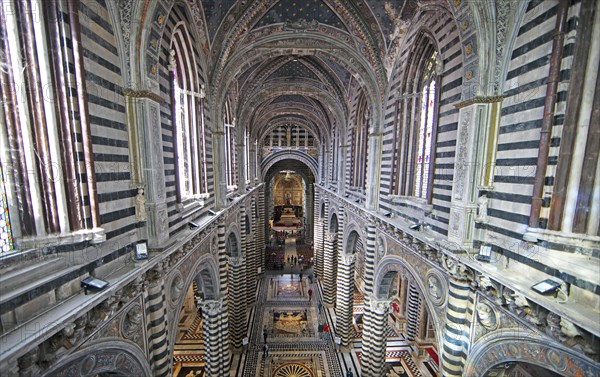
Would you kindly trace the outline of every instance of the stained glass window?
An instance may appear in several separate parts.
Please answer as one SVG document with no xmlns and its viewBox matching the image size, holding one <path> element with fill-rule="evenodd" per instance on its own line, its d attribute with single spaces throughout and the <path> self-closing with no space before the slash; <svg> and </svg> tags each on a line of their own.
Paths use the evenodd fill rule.
<svg viewBox="0 0 600 377">
<path fill-rule="evenodd" d="M 2 167 L 0 165 L 0 249 L 3 254 L 13 249 L 13 241 L 10 220 L 8 209 L 8 203 L 6 194 L 4 176 L 2 171 Z"/>
</svg>

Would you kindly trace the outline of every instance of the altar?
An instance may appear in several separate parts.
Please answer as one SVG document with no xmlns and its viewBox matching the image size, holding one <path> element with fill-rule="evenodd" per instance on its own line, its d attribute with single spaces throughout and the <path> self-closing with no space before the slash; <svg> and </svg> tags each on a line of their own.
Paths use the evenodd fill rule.
<svg viewBox="0 0 600 377">
<path fill-rule="evenodd" d="M 281 219 L 294 219 L 296 218 L 296 214 L 293 207 L 289 206 L 285 206 L 287 207 L 283 207 L 281 215 Z"/>
</svg>

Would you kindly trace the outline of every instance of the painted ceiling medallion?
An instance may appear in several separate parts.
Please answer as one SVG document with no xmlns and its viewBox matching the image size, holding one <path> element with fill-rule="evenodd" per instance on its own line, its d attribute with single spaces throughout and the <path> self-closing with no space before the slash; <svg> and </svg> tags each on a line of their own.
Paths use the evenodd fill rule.
<svg viewBox="0 0 600 377">
<path fill-rule="evenodd" d="M 274 373 L 274 377 L 313 377 L 313 373 L 304 365 L 293 363 L 289 363 L 291 364 L 286 364 L 278 368 Z"/>
</svg>

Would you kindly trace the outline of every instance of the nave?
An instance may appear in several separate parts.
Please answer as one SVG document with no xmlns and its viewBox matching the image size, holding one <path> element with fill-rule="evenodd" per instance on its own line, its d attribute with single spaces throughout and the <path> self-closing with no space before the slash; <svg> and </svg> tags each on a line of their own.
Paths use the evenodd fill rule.
<svg viewBox="0 0 600 377">
<path fill-rule="evenodd" d="M 284 261 L 282 269 L 267 269 L 257 287 L 257 301 L 248 316 L 247 342 L 241 351 L 232 355 L 231 377 L 306 377 L 345 376 L 349 370 L 353 376 L 360 376 L 362 348 L 362 317 L 364 304 L 363 297 L 358 291 L 354 293 L 352 342 L 350 347 L 342 347 L 336 339 L 335 309 L 323 304 L 323 294 L 321 280 L 314 276 L 314 269 L 308 262 L 299 264 L 298 260 L 310 260 L 311 256 L 298 251 L 307 245 L 297 244 L 296 238 L 286 238 L 276 258 Z M 186 312 L 185 307 L 179 323 L 173 361 L 173 377 L 206 377 L 204 363 L 204 343 L 202 333 L 202 310 Z M 390 321 L 387 328 L 386 371 L 388 377 L 428 377 L 436 375 L 436 368 L 430 359 L 418 361 L 412 356 L 416 350 L 406 340 L 402 332 L 394 330 Z M 325 324 L 330 328 L 328 333 L 322 331 Z M 265 352 L 265 340 L 269 351 Z M 190 292 L 195 291 L 192 285 Z"/>
</svg>

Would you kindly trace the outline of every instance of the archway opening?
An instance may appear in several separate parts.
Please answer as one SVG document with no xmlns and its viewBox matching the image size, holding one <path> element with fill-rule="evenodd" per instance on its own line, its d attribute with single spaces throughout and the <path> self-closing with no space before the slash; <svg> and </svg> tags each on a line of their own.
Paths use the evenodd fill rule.
<svg viewBox="0 0 600 377">
<path fill-rule="evenodd" d="M 293 159 L 284 159 L 273 164 L 268 170 L 265 175 L 266 188 L 265 197 L 267 225 L 267 233 L 266 237 L 269 241 L 266 246 L 265 253 L 265 258 L 267 269 L 274 270 L 284 270 L 288 273 L 309 275 L 305 270 L 311 268 L 313 263 L 313 236 L 314 212 L 314 187 L 315 179 L 312 170 L 301 161 Z"/>
<path fill-rule="evenodd" d="M 173 377 L 186 376 L 192 373 L 192 375 L 202 375 L 206 373 L 205 368 L 205 341 L 203 325 L 202 308 L 202 303 L 207 300 L 214 300 L 218 294 L 218 288 L 215 284 L 214 278 L 212 273 L 208 268 L 204 268 L 196 274 L 189 286 L 185 287 L 185 296 L 182 301 L 174 336 L 175 340 L 173 348 Z M 184 289 L 183 283 L 180 277 L 175 277 L 171 285 L 174 287 L 179 286 Z M 214 244 L 216 248 L 216 235 Z M 179 278 L 180 283 L 175 282 Z M 179 305 L 175 301 L 173 305 Z"/>
<path fill-rule="evenodd" d="M 427 305 L 428 296 L 422 290 L 417 277 L 400 264 L 387 264 L 376 282 L 375 292 L 379 299 L 390 300 L 390 304 L 388 320 L 387 345 L 386 368 L 400 374 L 407 366 L 414 365 L 420 370 L 427 370 L 433 375 L 439 375 L 439 355 L 435 316 Z M 403 347 L 406 351 L 397 351 Z"/>
</svg>

